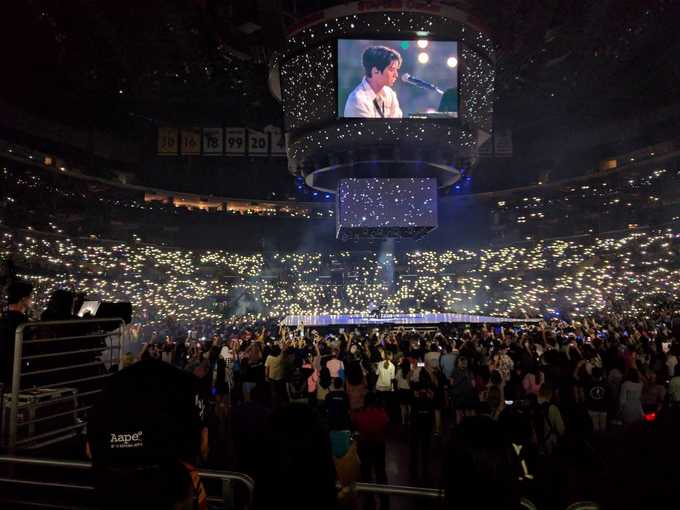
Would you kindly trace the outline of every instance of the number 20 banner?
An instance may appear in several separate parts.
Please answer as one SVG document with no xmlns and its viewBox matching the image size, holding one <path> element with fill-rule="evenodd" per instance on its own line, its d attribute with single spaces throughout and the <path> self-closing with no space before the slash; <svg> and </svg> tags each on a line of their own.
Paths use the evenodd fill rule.
<svg viewBox="0 0 680 510">
<path fill-rule="evenodd" d="M 269 134 L 249 129 L 248 130 L 248 154 L 254 156 L 267 156 L 269 152 Z"/>
</svg>

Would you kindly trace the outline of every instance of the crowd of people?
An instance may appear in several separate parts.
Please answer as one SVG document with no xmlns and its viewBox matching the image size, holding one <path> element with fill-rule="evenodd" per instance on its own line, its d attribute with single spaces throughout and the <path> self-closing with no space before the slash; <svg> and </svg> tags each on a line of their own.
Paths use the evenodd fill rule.
<svg viewBox="0 0 680 510">
<path fill-rule="evenodd" d="M 334 210 L 330 194 L 311 192 L 325 198 L 319 203 L 300 202 L 280 192 L 273 192 L 270 201 L 251 201 L 213 197 L 207 201 L 196 195 L 177 196 L 171 191 L 145 190 L 103 180 L 84 180 L 80 174 L 36 167 L 41 157 L 24 154 L 25 164 L 7 160 L 0 167 L 0 208 L 5 223 L 14 227 L 61 231 L 74 236 L 94 235 L 127 241 L 141 235 L 145 240 L 159 243 L 178 244 L 176 230 L 186 230 L 186 224 L 202 224 L 208 231 L 220 226 L 232 236 L 241 228 L 232 225 L 255 225 L 273 237 L 279 229 L 299 232 L 306 225 L 333 224 Z M 680 218 L 678 203 L 679 161 L 672 159 L 643 162 L 635 161 L 615 171 L 589 175 L 558 183 L 542 182 L 537 186 L 490 193 L 470 193 L 466 179 L 454 189 L 452 195 L 442 199 L 443 216 L 440 220 L 440 232 L 448 222 L 445 213 L 463 207 L 468 213 L 469 221 L 458 226 L 464 233 L 459 241 L 470 245 L 470 241 L 498 244 L 554 237 L 557 230 L 563 236 L 592 232 L 599 233 L 625 228 L 629 225 L 661 226 Z M 244 239 L 243 243 L 253 250 L 257 246 Z M 15 146 L 11 155 L 17 157 L 21 151 Z M 241 220 L 235 216 L 249 216 L 251 221 Z"/>
<path fill-rule="evenodd" d="M 139 379 L 124 384 L 144 386 L 159 363 L 188 376 L 202 413 L 196 439 L 175 452 L 184 464 L 168 464 L 172 476 L 157 479 L 188 481 L 187 490 L 165 491 L 166 497 L 205 500 L 195 466 L 213 466 L 246 472 L 255 478 L 257 507 L 283 503 L 287 489 L 300 482 L 299 473 L 313 471 L 307 478 L 310 507 L 325 499 L 329 504 L 389 508 L 391 497 L 355 496 L 349 488 L 354 481 L 409 483 L 442 487 L 451 507 L 483 504 L 516 509 L 523 497 L 542 508 L 561 508 L 578 498 L 612 502 L 615 509 L 642 505 L 639 492 L 630 488 L 622 499 L 613 487 L 621 465 L 635 473 L 638 488 L 655 487 L 654 497 L 663 498 L 670 488 L 659 481 L 672 474 L 673 431 L 680 400 L 680 315 L 678 311 L 677 233 L 666 230 L 645 234 L 633 231 L 611 239 L 566 240 L 480 251 L 414 252 L 392 257 L 396 269 L 393 283 L 385 282 L 384 257 L 344 252 L 337 255 L 199 252 L 142 245 L 115 245 L 30 232 L 4 232 L 2 239 L 2 255 L 11 255 L 16 272 L 35 286 L 33 294 L 10 296 L 10 321 L 27 320 L 50 303 L 48 293 L 71 286 L 94 298 L 132 301 L 136 323 L 130 326 L 132 342 L 119 372 Z M 387 297 L 387 312 L 408 310 L 397 306 L 415 296 L 459 304 L 484 292 L 486 306 L 468 307 L 466 311 L 543 314 L 545 320 L 530 326 L 508 320 L 503 326 L 450 324 L 428 329 L 392 328 L 346 330 L 281 327 L 283 314 L 298 312 L 366 312 L 365 304 Z M 103 448 L 92 427 L 90 448 L 104 494 L 123 496 L 109 481 L 143 490 L 128 477 L 111 476 L 110 465 L 142 462 L 137 455 L 123 461 Z M 210 306 L 215 297 L 249 287 L 268 313 L 230 314 Z M 110 378 L 117 404 L 107 397 L 99 405 L 125 414 L 145 408 L 131 393 L 116 394 L 117 374 Z M 110 432 L 115 421 L 97 418 L 96 406 L 91 415 L 102 431 L 124 441 L 138 433 L 134 419 L 124 432 Z M 386 468 L 400 447 L 406 447 L 407 468 L 395 481 Z M 341 267 L 344 280 L 325 286 L 319 283 L 323 271 Z M 655 455 L 651 468 L 630 455 Z M 648 444 L 663 446 L 670 455 L 657 457 Z M 186 402 L 176 406 L 186 414 Z"/>
<path fill-rule="evenodd" d="M 575 317 L 595 314 L 605 309 L 620 313 L 644 316 L 658 298 L 677 296 L 680 290 L 678 244 L 680 237 L 676 227 L 658 230 L 626 231 L 607 237 L 586 237 L 507 246 L 499 249 L 422 251 L 388 254 L 371 252 L 307 253 L 278 253 L 262 252 L 249 254 L 167 248 L 139 243 L 114 243 L 27 231 L 5 230 L 0 233 L 0 256 L 12 263 L 19 275 L 35 285 L 35 306 L 44 306 L 51 292 L 62 287 L 84 292 L 90 299 L 132 302 L 136 321 L 149 327 L 158 326 L 168 317 L 183 323 L 199 320 L 218 322 L 238 316 L 281 318 L 290 314 L 341 314 L 364 313 L 371 302 L 382 304 L 382 313 L 446 311 L 506 317 Z"/>
<path fill-rule="evenodd" d="M 591 230 L 601 232 L 616 229 L 628 224 L 647 225 L 662 224 L 680 216 L 680 210 L 677 206 L 678 185 L 680 174 L 677 163 L 667 162 L 667 164 L 645 166 L 612 175 L 604 173 L 589 179 L 579 179 L 559 186 L 539 187 L 505 196 L 500 194 L 494 204 L 494 223 L 517 232 L 519 239 L 548 237 L 557 229 L 565 234 L 575 234 Z M 566 218 L 569 224 L 565 225 Z"/>
<path fill-rule="evenodd" d="M 680 317 L 676 303 L 656 307 L 648 316 L 591 318 L 574 321 L 553 320 L 532 325 L 477 326 L 447 325 L 420 331 L 408 328 L 359 328 L 352 331 L 300 329 L 268 324 L 218 332 L 203 341 L 192 333 L 179 340 L 156 336 L 131 363 L 161 362 L 196 375 L 198 392 L 215 418 L 210 433 L 223 434 L 227 422 L 233 448 L 229 466 L 253 476 L 266 490 L 256 491 L 260 504 L 289 501 L 284 489 L 299 482 L 300 473 L 314 469 L 309 490 L 317 502 L 332 493 L 339 506 L 357 504 L 346 489 L 352 481 L 390 483 L 385 465 L 397 444 L 408 444 L 408 478 L 413 484 L 441 486 L 451 506 L 518 508 L 523 497 L 542 508 L 562 508 L 580 498 L 610 503 L 616 508 L 639 508 L 645 485 L 674 459 L 657 458 L 658 453 L 641 447 L 654 458 L 650 476 L 639 474 L 640 493 L 629 489 L 622 503 L 609 485 L 616 477 L 611 457 L 602 461 L 600 446 L 616 436 L 626 448 L 636 448 L 636 434 L 653 432 L 670 441 L 680 412 Z M 390 508 L 389 496 L 378 497 L 380 508 Z M 377 502 L 371 494 L 361 501 L 371 509 Z M 663 498 L 667 487 L 653 497 Z"/>
</svg>

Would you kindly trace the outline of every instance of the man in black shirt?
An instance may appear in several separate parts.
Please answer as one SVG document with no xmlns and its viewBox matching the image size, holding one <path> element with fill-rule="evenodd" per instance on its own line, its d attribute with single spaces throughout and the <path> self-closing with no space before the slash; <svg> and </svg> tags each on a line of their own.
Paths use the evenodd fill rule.
<svg viewBox="0 0 680 510">
<path fill-rule="evenodd" d="M 208 452 L 208 406 L 201 394 L 200 382 L 196 376 L 157 359 L 148 359 L 136 363 L 110 377 L 89 415 L 87 452 L 92 458 L 96 497 L 103 508 L 179 508 L 173 504 L 189 496 L 197 509 L 207 509 L 207 498 L 196 467 L 199 459 L 206 460 Z M 186 492 L 184 480 L 189 480 L 190 487 Z"/>
<path fill-rule="evenodd" d="M 4 385 L 5 391 L 9 391 L 12 381 L 15 335 L 16 330 L 18 326 L 29 321 L 27 311 L 31 307 L 33 286 L 27 282 L 18 280 L 14 280 L 9 285 L 7 291 L 8 308 L 6 312 L 0 320 L 0 388 Z"/>
<path fill-rule="evenodd" d="M 333 430 L 343 430 L 349 428 L 349 399 L 347 394 L 343 388 L 344 385 L 342 379 L 336 377 L 333 381 L 333 389 L 327 394 L 325 399 L 328 415 L 329 427 Z"/>
</svg>

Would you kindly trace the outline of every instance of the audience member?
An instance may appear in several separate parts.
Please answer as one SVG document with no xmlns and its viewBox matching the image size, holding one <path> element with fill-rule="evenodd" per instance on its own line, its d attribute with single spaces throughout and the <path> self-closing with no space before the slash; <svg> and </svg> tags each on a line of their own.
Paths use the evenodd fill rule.
<svg viewBox="0 0 680 510">
<path fill-rule="evenodd" d="M 184 481 L 191 478 L 192 498 L 196 504 L 194 508 L 207 509 L 207 498 L 195 466 L 208 452 L 208 431 L 205 425 L 207 408 L 201 397 L 195 377 L 155 358 L 136 363 L 110 377 L 92 412 L 88 426 L 88 449 L 91 454 L 95 476 L 97 497 L 101 505 L 113 508 L 123 508 L 139 506 L 146 508 L 170 508 L 187 497 Z"/>
</svg>

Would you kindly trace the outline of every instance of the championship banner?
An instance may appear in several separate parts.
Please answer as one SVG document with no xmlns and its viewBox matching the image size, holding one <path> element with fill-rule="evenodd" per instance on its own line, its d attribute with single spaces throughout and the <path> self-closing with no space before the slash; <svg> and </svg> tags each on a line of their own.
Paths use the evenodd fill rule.
<svg viewBox="0 0 680 510">
<path fill-rule="evenodd" d="M 161 156 L 176 156 L 178 153 L 179 142 L 178 137 L 178 128 L 171 128 L 163 127 L 158 129 L 158 137 L 157 154 Z"/>
<path fill-rule="evenodd" d="M 271 156 L 286 156 L 286 147 L 285 136 L 282 130 L 275 126 L 270 126 L 265 127 L 264 131 L 270 133 L 270 152 Z"/>
<path fill-rule="evenodd" d="M 158 128 L 158 135 L 157 156 L 176 156 L 199 155 L 211 157 L 244 157 L 248 156 L 259 157 L 286 157 L 287 153 L 286 135 L 280 127 L 272 125 L 268 125 L 261 131 L 240 127 L 234 127 L 174 128 Z"/>
<path fill-rule="evenodd" d="M 225 146 L 224 153 L 228 156 L 245 156 L 246 152 L 246 139 L 245 128 L 226 128 L 225 133 Z"/>
<path fill-rule="evenodd" d="M 203 155 L 210 156 L 221 156 L 224 148 L 223 139 L 223 128 L 203 128 Z"/>
<path fill-rule="evenodd" d="M 248 129 L 248 154 L 252 156 L 267 156 L 269 153 L 269 134 Z"/>
<path fill-rule="evenodd" d="M 201 129 L 198 128 L 181 129 L 181 138 L 180 151 L 181 155 L 201 155 Z"/>
</svg>

